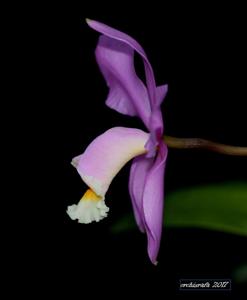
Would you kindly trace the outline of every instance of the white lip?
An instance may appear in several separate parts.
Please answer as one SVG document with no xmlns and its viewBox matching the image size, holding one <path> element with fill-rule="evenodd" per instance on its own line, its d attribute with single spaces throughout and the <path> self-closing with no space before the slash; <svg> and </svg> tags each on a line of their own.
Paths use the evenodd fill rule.
<svg viewBox="0 0 247 300">
<path fill-rule="evenodd" d="M 67 210 L 67 213 L 73 221 L 77 219 L 79 223 L 86 224 L 88 224 L 94 221 L 98 222 L 106 217 L 109 211 L 109 209 L 105 204 L 104 200 L 94 201 L 90 201 L 90 199 L 88 200 L 81 200 L 77 205 L 73 205 L 69 206 Z"/>
</svg>

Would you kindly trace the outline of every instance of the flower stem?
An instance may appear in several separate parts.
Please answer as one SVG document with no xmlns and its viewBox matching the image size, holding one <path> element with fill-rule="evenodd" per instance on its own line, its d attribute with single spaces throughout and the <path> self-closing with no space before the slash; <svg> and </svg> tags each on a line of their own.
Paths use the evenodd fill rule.
<svg viewBox="0 0 247 300">
<path fill-rule="evenodd" d="M 243 147 L 228 145 L 222 144 L 199 138 L 180 138 L 169 136 L 164 136 L 164 140 L 166 144 L 167 144 L 169 148 L 184 149 L 200 148 L 215 152 L 222 154 L 240 156 L 247 156 L 247 147 Z"/>
</svg>

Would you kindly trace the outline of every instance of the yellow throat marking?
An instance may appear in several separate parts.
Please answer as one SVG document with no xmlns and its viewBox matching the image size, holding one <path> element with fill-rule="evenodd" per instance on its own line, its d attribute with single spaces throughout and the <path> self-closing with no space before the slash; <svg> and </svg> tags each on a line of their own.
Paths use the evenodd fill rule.
<svg viewBox="0 0 247 300">
<path fill-rule="evenodd" d="M 92 189 L 88 189 L 83 196 L 80 201 L 98 201 L 102 200 L 102 197 L 97 195 Z"/>
</svg>

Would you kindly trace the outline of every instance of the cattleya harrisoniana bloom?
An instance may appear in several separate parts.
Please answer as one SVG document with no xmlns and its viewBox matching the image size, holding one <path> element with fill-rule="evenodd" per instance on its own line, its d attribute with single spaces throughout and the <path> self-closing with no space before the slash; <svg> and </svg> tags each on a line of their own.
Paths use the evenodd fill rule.
<svg viewBox="0 0 247 300">
<path fill-rule="evenodd" d="M 102 34 L 99 39 L 96 49 L 96 60 L 109 88 L 109 93 L 105 104 L 120 113 L 132 116 L 138 116 L 146 126 L 148 133 L 139 129 L 119 127 L 112 128 L 96 138 L 87 148 L 84 153 L 74 158 L 71 163 L 77 170 L 84 182 L 88 185 L 88 189 L 77 205 L 69 206 L 67 212 L 73 220 L 78 219 L 79 223 L 89 223 L 93 221 L 97 222 L 106 217 L 109 210 L 105 203 L 105 195 L 113 179 L 120 170 L 129 160 L 133 159 L 129 181 L 129 189 L 136 221 L 141 231 L 146 232 L 148 241 L 148 253 L 151 260 L 155 265 L 159 249 L 162 227 L 164 192 L 164 174 L 167 155 L 167 147 L 163 140 L 163 121 L 160 106 L 167 93 L 167 85 L 157 87 L 152 68 L 143 49 L 138 42 L 126 34 L 96 21 L 87 20 L 88 25 L 95 30 Z M 137 76 L 134 65 L 134 54 L 135 50 L 141 57 L 145 68 L 146 86 Z"/>
</svg>

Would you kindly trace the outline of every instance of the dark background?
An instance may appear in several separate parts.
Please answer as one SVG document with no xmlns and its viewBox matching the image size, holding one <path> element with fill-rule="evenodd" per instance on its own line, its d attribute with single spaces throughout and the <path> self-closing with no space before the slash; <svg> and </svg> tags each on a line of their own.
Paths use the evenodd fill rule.
<svg viewBox="0 0 247 300">
<path fill-rule="evenodd" d="M 247 146 L 246 131 L 246 29 L 246 19 L 241 7 L 205 5 L 201 7 L 177 4 L 172 8 L 169 4 L 141 6 L 136 9 L 132 6 L 115 3 L 114 7 L 98 6 L 91 10 L 76 6 L 62 5 L 45 9 L 46 14 L 39 25 L 38 30 L 34 29 L 36 54 L 32 54 L 35 69 L 39 74 L 33 87 L 34 96 L 32 120 L 37 123 L 36 134 L 38 141 L 33 156 L 39 155 L 39 173 L 33 178 L 40 203 L 36 219 L 28 225 L 37 227 L 36 235 L 31 232 L 33 246 L 29 250 L 32 255 L 33 275 L 46 271 L 38 283 L 37 291 L 50 295 L 46 287 L 51 287 L 56 292 L 71 292 L 70 299 L 84 298 L 86 294 L 106 296 L 112 294 L 117 298 L 125 294 L 129 297 L 140 291 L 155 298 L 159 296 L 165 299 L 211 297 L 211 292 L 178 292 L 178 281 L 182 278 L 232 278 L 232 273 L 236 267 L 246 261 L 247 238 L 222 233 L 196 229 L 164 229 L 159 258 L 159 265 L 155 268 L 148 260 L 145 236 L 137 231 L 119 235 L 112 235 L 109 229 L 119 218 L 132 209 L 127 187 L 130 163 L 125 167 L 114 180 L 105 198 L 110 209 L 109 217 L 96 224 L 82 225 L 69 219 L 66 213 L 67 206 L 78 202 L 86 188 L 76 171 L 70 164 L 71 159 L 84 151 L 85 147 L 97 136 L 109 128 L 116 126 L 144 128 L 138 119 L 124 116 L 106 107 L 104 103 L 108 90 L 94 58 L 94 52 L 99 34 L 88 27 L 84 21 L 85 17 L 100 21 L 125 32 L 137 39 L 146 51 L 153 67 L 158 85 L 168 82 L 169 92 L 162 107 L 166 134 L 181 137 L 200 137 L 228 144 Z M 181 151 L 170 149 L 166 172 L 166 193 L 187 186 L 236 180 L 246 180 L 247 158 L 225 156 L 198 150 Z M 233 292 L 217 292 L 217 297 L 239 299 L 245 291 L 243 285 L 233 282 Z M 137 72 L 142 73 L 142 66 L 137 57 Z"/>
</svg>

